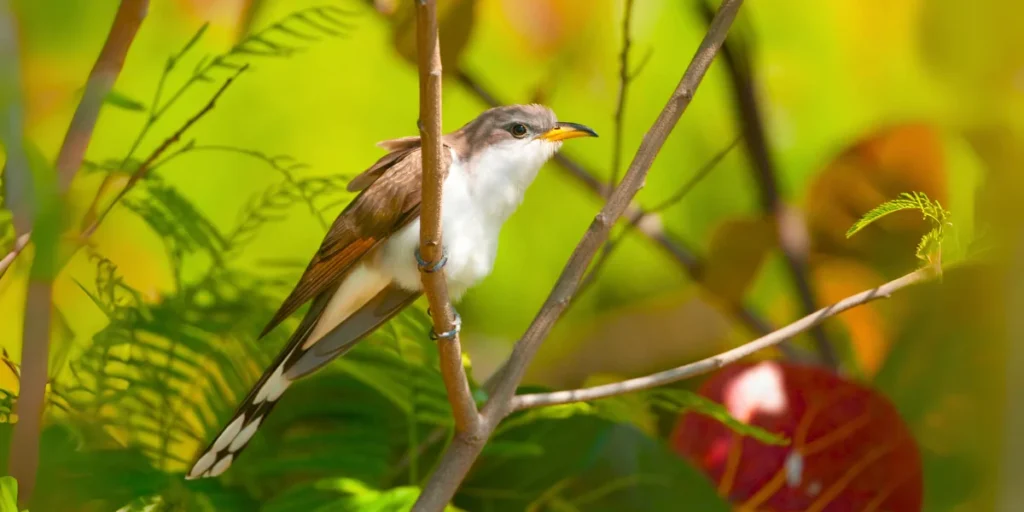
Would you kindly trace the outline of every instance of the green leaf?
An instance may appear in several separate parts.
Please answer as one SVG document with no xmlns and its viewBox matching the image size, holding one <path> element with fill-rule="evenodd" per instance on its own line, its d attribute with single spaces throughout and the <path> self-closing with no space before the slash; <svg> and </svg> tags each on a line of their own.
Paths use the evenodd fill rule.
<svg viewBox="0 0 1024 512">
<path fill-rule="evenodd" d="M 126 95 L 115 90 L 111 90 L 104 99 L 104 103 L 119 108 L 130 111 L 144 112 L 148 109 L 145 104 Z"/>
<path fill-rule="evenodd" d="M 673 452 L 667 444 L 651 437 L 629 424 L 613 422 L 597 414 L 574 414 L 564 419 L 542 418 L 495 437 L 490 443 L 536 444 L 546 453 L 541 457 L 509 457 L 484 451 L 470 475 L 460 488 L 456 502 L 468 510 L 532 510 L 552 510 L 552 504 L 567 505 L 586 512 L 613 512 L 637 510 L 689 510 L 712 512 L 729 510 L 724 501 L 718 497 L 710 481 L 693 466 Z M 561 407 L 563 413 L 597 409 Z"/>
<path fill-rule="evenodd" d="M 0 512 L 18 512 L 17 504 L 18 484 L 14 477 L 8 476 L 0 477 Z"/>
<path fill-rule="evenodd" d="M 658 389 L 651 392 L 651 397 L 653 405 L 674 413 L 680 413 L 684 411 L 690 411 L 702 414 L 713 418 L 739 434 L 749 436 L 767 444 L 784 446 L 789 444 L 789 439 L 767 431 L 759 427 L 742 422 L 733 417 L 724 406 L 700 395 L 687 390 L 677 389 Z"/>
<path fill-rule="evenodd" d="M 419 487 L 411 486 L 404 486 L 383 490 L 374 489 L 361 481 L 350 478 L 330 478 L 295 486 L 286 493 L 266 504 L 262 509 L 267 512 L 281 512 L 295 510 L 354 512 L 403 512 L 409 510 L 415 502 L 421 491 Z M 449 505 L 443 509 L 447 512 L 461 512 L 459 508 Z"/>
<path fill-rule="evenodd" d="M 483 450 L 484 456 L 499 457 L 535 457 L 543 456 L 545 452 L 543 446 L 537 443 L 529 442 L 506 440 L 495 440 L 486 444 Z"/>
</svg>

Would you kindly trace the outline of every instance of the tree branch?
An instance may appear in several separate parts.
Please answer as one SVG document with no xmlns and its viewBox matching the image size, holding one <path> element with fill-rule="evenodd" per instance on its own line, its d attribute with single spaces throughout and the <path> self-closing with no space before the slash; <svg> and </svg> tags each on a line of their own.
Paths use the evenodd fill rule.
<svg viewBox="0 0 1024 512">
<path fill-rule="evenodd" d="M 569 303 L 578 286 L 587 267 L 607 238 L 614 223 L 626 211 L 635 195 L 643 185 L 647 173 L 668 136 L 691 101 L 697 88 L 724 40 L 743 0 L 725 0 L 669 101 L 645 136 L 626 174 L 575 249 L 544 305 L 524 335 L 515 346 L 494 392 L 483 409 L 479 431 L 473 436 L 456 434 L 427 483 L 413 510 L 439 511 L 450 501 L 497 424 L 510 412 L 515 391 L 522 379 L 527 367 L 548 334 Z"/>
<path fill-rule="evenodd" d="M 46 243 L 38 243 L 27 294 L 23 338 L 20 388 L 17 409 L 19 419 L 12 433 L 9 471 L 19 482 L 19 504 L 26 505 L 32 497 L 38 465 L 39 445 L 47 382 L 52 289 L 56 252 L 56 234 L 45 233 L 49 229 L 57 230 L 58 225 L 41 227 Z M 122 69 L 125 57 L 148 10 L 148 0 L 122 0 L 104 45 L 88 79 L 85 92 L 75 112 L 57 157 L 55 168 L 57 175 L 58 194 L 62 196 L 67 192 L 73 178 L 81 166 L 103 103 Z M 17 256 L 15 252 L 8 256 L 11 261 Z"/>
<path fill-rule="evenodd" d="M 926 267 L 874 288 L 846 298 L 830 306 L 818 310 L 778 330 L 726 352 L 672 369 L 620 382 L 581 389 L 521 395 L 513 398 L 512 411 L 600 399 L 654 388 L 710 372 L 737 361 L 763 349 L 782 342 L 819 325 L 825 320 L 855 307 L 883 298 L 888 298 L 891 294 L 907 287 L 927 281 L 938 275 L 938 268 Z"/>
<path fill-rule="evenodd" d="M 443 189 L 441 125 L 441 90 L 442 70 L 436 12 L 436 0 L 419 0 L 416 6 L 420 103 L 420 123 L 422 170 L 422 196 L 420 226 L 420 253 L 424 261 L 438 263 L 444 256 L 442 240 L 442 195 Z M 439 338 L 440 368 L 452 409 L 457 433 L 477 432 L 480 420 L 463 365 L 459 336 L 455 331 L 453 336 Z M 455 315 L 450 303 L 443 269 L 436 271 L 427 270 L 433 265 L 421 266 L 421 280 L 430 308 L 434 332 L 447 333 L 457 329 Z"/>
</svg>

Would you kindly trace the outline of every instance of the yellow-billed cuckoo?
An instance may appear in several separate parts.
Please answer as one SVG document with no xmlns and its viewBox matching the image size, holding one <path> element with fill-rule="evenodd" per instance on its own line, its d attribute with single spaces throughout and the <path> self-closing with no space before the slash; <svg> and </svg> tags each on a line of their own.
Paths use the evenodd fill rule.
<svg viewBox="0 0 1024 512">
<path fill-rule="evenodd" d="M 261 334 L 266 334 L 310 299 L 313 304 L 280 354 L 254 386 L 217 437 L 197 459 L 185 478 L 215 477 L 223 473 L 249 441 L 289 384 L 341 355 L 421 295 L 420 267 L 429 265 L 418 257 L 421 192 L 420 137 L 408 137 L 379 143 L 388 153 L 349 183 L 348 190 L 359 193 L 337 217 L 299 281 Z M 559 122 L 551 109 L 536 104 L 498 107 L 486 111 L 461 128 L 442 137 L 443 204 L 442 223 L 445 261 L 426 270 L 443 270 L 454 301 L 492 271 L 501 226 L 519 205 L 542 165 L 559 149 L 564 139 L 597 135 L 593 130 L 579 124 Z M 439 335 L 449 338 L 455 332 Z"/>
</svg>

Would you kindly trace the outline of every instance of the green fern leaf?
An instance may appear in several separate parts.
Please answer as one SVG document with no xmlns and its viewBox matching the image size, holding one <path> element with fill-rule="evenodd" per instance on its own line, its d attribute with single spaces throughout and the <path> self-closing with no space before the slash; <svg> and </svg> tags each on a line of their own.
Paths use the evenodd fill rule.
<svg viewBox="0 0 1024 512">
<path fill-rule="evenodd" d="M 941 247 L 946 227 L 952 224 L 948 221 L 952 214 L 943 208 L 939 201 L 932 201 L 925 193 L 919 192 L 911 193 L 902 193 L 899 198 L 885 202 L 868 212 L 849 229 L 846 234 L 847 238 L 884 216 L 897 211 L 906 210 L 917 210 L 921 212 L 924 218 L 932 224 L 932 229 L 923 235 L 916 248 L 916 257 L 929 264 L 938 264 L 941 260 Z"/>
<path fill-rule="evenodd" d="M 881 218 L 885 216 L 898 211 L 914 209 L 924 211 L 932 205 L 924 193 L 914 193 L 902 193 L 899 198 L 888 201 L 874 208 L 862 216 L 846 233 L 846 237 L 849 238 L 864 228 Z"/>
</svg>

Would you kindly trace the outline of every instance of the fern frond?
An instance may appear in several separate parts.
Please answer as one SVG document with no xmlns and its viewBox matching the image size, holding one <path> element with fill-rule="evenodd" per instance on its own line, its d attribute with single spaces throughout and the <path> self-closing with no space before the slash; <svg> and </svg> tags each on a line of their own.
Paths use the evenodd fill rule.
<svg viewBox="0 0 1024 512">
<path fill-rule="evenodd" d="M 847 238 L 884 216 L 897 211 L 912 209 L 920 211 L 924 219 L 930 222 L 933 228 L 923 235 L 916 248 L 916 255 L 918 259 L 930 264 L 938 264 L 941 259 L 941 248 L 946 228 L 952 225 L 949 221 L 951 213 L 943 208 L 939 201 L 933 201 L 923 192 L 901 193 L 899 198 L 888 201 L 876 207 L 868 212 L 847 231 Z"/>
<path fill-rule="evenodd" d="M 862 216 L 846 233 L 846 237 L 849 238 L 864 228 L 883 217 L 892 213 L 899 211 L 912 209 L 924 212 L 932 207 L 931 202 L 925 193 L 912 192 L 914 193 L 902 193 L 899 198 L 888 201 L 877 206 Z"/>
</svg>

